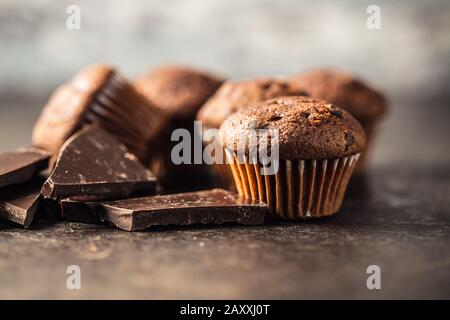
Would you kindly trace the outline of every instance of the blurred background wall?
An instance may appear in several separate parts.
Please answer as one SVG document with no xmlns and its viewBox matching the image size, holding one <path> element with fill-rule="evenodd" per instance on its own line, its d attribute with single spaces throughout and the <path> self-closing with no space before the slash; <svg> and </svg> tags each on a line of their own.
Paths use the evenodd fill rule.
<svg viewBox="0 0 450 320">
<path fill-rule="evenodd" d="M 0 0 L 0 152 L 28 143 L 32 125 L 49 95 L 56 86 L 84 66 L 98 62 L 114 64 L 126 75 L 131 78 L 161 63 L 175 62 L 188 64 L 213 70 L 230 78 L 249 78 L 262 75 L 290 75 L 318 66 L 330 66 L 355 72 L 385 91 L 391 102 L 392 110 L 385 123 L 376 154 L 376 163 L 381 164 L 388 160 L 426 162 L 431 152 L 438 161 L 450 161 L 447 140 L 450 136 L 448 127 L 450 96 L 449 90 L 450 76 L 450 0 L 414 1 L 372 1 L 222 0 L 150 0 L 49 1 Z M 81 30 L 68 30 L 66 26 L 67 6 L 75 4 L 81 8 Z M 367 15 L 366 10 L 371 3 L 381 8 L 381 30 L 369 30 L 366 25 Z"/>
</svg>

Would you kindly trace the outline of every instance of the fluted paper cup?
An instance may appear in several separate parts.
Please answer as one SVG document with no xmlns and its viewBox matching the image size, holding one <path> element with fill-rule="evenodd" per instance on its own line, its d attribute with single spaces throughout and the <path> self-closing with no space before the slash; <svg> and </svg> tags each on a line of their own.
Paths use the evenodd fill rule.
<svg viewBox="0 0 450 320">
<path fill-rule="evenodd" d="M 165 118 L 161 111 L 149 104 L 146 99 L 137 92 L 127 81 L 117 74 L 113 74 L 101 90 L 97 93 L 93 99 L 91 107 L 87 111 L 85 116 L 86 122 L 91 122 L 98 123 L 108 131 L 120 137 L 121 142 L 125 144 L 142 162 L 147 163 L 149 156 L 148 154 L 149 146 L 161 129 L 165 122 Z"/>
<path fill-rule="evenodd" d="M 231 191 L 236 191 L 232 172 L 230 166 L 226 162 L 226 150 L 221 143 L 216 140 L 212 139 L 208 139 L 204 137 L 204 147 L 210 144 L 214 144 L 215 149 L 221 148 L 223 151 L 223 158 L 221 163 L 215 162 L 211 165 L 213 172 L 220 187 L 227 189 Z"/>
<path fill-rule="evenodd" d="M 360 156 L 359 153 L 351 156 L 334 159 L 316 160 L 280 160 L 278 173 L 269 176 L 266 168 L 255 161 L 251 161 L 246 157 L 227 150 L 228 163 L 230 167 L 238 193 L 245 197 L 264 202 L 268 204 L 271 216 L 283 219 L 295 220 L 330 216 L 336 213 L 341 206 L 350 177 Z"/>
</svg>

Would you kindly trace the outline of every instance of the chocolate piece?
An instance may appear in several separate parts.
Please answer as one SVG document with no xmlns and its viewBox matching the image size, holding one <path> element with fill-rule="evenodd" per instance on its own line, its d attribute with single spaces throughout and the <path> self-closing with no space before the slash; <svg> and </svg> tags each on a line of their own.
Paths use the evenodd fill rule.
<svg viewBox="0 0 450 320">
<path fill-rule="evenodd" d="M 100 218 L 104 221 L 110 222 L 123 230 L 132 231 L 143 230 L 153 226 L 172 225 L 208 224 L 212 223 L 217 224 L 231 222 L 248 225 L 254 225 L 261 224 L 267 211 L 267 206 L 263 203 L 253 201 L 245 199 L 234 193 L 221 189 L 212 189 L 203 191 L 166 195 L 136 198 L 102 203 Z"/>
<path fill-rule="evenodd" d="M 61 220 L 61 209 L 58 202 L 53 201 L 55 200 L 50 199 L 46 199 L 42 197 L 42 198 L 39 205 L 39 209 L 37 212 L 36 218 L 42 220 L 49 222 L 49 221 L 54 222 L 54 221 Z"/>
<path fill-rule="evenodd" d="M 14 222 L 24 226 L 25 228 L 29 226 L 33 220 L 40 201 L 41 196 L 40 191 L 45 180 L 45 176 L 38 175 L 26 183 L 13 185 L 0 190 L 0 218 Z"/>
<path fill-rule="evenodd" d="M 24 148 L 12 152 L 0 153 L 0 188 L 6 186 L 13 184 L 17 184 L 25 182 L 31 179 L 31 178 L 35 173 L 47 168 L 50 155 L 48 152 L 35 148 Z"/>
<path fill-rule="evenodd" d="M 61 208 L 61 212 L 63 219 L 74 222 L 89 223 L 101 223 L 98 210 L 99 203 L 93 202 L 90 201 L 90 197 L 85 198 L 83 197 L 78 197 L 76 198 L 72 198 L 62 199 L 60 202 Z"/>
<path fill-rule="evenodd" d="M 127 197 L 133 193 L 144 190 L 151 192 L 155 190 L 157 186 L 156 178 L 145 168 L 133 154 L 129 153 L 126 147 L 101 128 L 94 126 L 89 126 L 81 130 L 68 139 L 62 147 L 54 170 L 49 178 L 43 186 L 42 193 L 46 198 L 56 199 L 73 196 L 89 196 L 95 199 L 115 199 Z"/>
</svg>

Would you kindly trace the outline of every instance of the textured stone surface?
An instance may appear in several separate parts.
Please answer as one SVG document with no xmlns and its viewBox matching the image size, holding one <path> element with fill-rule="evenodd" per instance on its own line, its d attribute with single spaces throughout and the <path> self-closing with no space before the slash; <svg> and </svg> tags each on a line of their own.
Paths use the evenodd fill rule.
<svg viewBox="0 0 450 320">
<path fill-rule="evenodd" d="M 40 224 L 28 230 L 1 224 L 0 234 L 0 298 L 450 298 L 450 195 L 450 173 L 447 167 L 403 167 L 394 166 L 377 169 L 366 179 L 353 180 L 352 193 L 337 216 L 322 221 L 297 223 L 275 222 L 259 227 L 228 226 L 214 227 L 156 228 L 152 231 L 129 233 L 105 227 L 72 223 Z M 382 290 L 370 292 L 366 287 L 366 267 L 373 264 L 380 265 L 382 274 Z M 82 290 L 66 290 L 66 267 L 72 264 L 80 265 L 82 274 Z"/>
</svg>

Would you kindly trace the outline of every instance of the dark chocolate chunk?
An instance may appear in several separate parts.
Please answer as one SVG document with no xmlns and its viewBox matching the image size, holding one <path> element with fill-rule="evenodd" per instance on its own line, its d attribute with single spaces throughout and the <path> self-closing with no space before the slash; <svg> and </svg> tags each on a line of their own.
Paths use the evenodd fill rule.
<svg viewBox="0 0 450 320">
<path fill-rule="evenodd" d="M 254 225 L 261 224 L 267 211 L 266 204 L 245 199 L 238 195 L 222 189 L 207 190 L 195 192 L 135 198 L 101 203 L 101 211 L 100 216 L 101 220 L 109 222 L 124 230 L 131 231 L 143 230 L 152 226 L 169 225 L 180 225 L 221 223 L 232 222 L 248 225 Z"/>
<path fill-rule="evenodd" d="M 39 204 L 39 209 L 36 214 L 36 218 L 47 222 L 51 221 L 53 222 L 59 220 L 61 220 L 61 209 L 59 203 L 51 199 L 46 199 L 42 197 L 42 198 Z"/>
<path fill-rule="evenodd" d="M 40 201 L 41 196 L 40 191 L 46 179 L 44 176 L 38 175 L 27 182 L 22 184 L 17 184 L 4 188 L 0 189 L 0 219 L 5 219 L 19 224 L 28 227 L 33 220 Z"/>
<path fill-rule="evenodd" d="M 100 223 L 101 221 L 98 210 L 99 204 L 95 202 L 91 202 L 89 198 L 77 197 L 79 198 L 69 198 L 60 200 L 61 209 L 61 213 L 64 220 L 75 222 L 88 223 Z"/>
<path fill-rule="evenodd" d="M 42 190 L 43 197 L 54 199 L 75 196 L 87 196 L 97 199 L 118 199 L 125 198 L 134 193 L 144 190 L 150 192 L 156 190 L 157 182 L 153 174 L 142 165 L 137 158 L 127 150 L 125 146 L 101 128 L 94 126 L 89 126 L 77 132 L 65 142 L 61 149 L 54 169 Z"/>
<path fill-rule="evenodd" d="M 40 149 L 34 148 L 24 148 L 11 152 L 0 153 L 0 188 L 6 186 L 13 184 L 17 184 L 25 182 L 31 179 L 34 174 L 47 168 L 50 157 L 49 153 Z"/>
</svg>

